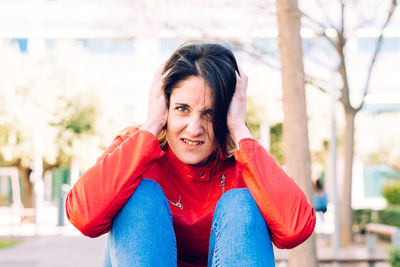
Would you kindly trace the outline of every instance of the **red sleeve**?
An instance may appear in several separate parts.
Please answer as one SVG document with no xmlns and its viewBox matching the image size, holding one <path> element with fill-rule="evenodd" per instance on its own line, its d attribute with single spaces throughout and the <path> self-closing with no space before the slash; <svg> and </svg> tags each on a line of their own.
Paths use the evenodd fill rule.
<svg viewBox="0 0 400 267">
<path fill-rule="evenodd" d="M 235 159 L 243 166 L 243 178 L 249 190 L 256 202 L 269 228 L 272 241 L 279 248 L 292 248 L 302 243 L 311 235 L 314 229 L 316 221 L 315 212 L 312 206 L 307 200 L 306 196 L 292 178 L 287 175 L 283 170 L 261 145 L 255 139 L 247 138 L 239 141 L 239 150 L 234 152 Z"/>
<path fill-rule="evenodd" d="M 92 237 L 97 237 L 109 231 L 113 218 L 120 209 L 124 205 L 140 183 L 143 171 L 156 159 L 160 158 L 164 153 L 160 148 L 157 138 L 152 134 L 146 131 L 137 130 L 130 132 L 126 132 L 116 137 L 111 145 L 101 157 L 97 160 L 96 164 L 84 173 L 78 180 L 69 193 L 66 200 L 66 210 L 67 216 L 71 223 L 81 231 L 85 235 Z"/>
</svg>

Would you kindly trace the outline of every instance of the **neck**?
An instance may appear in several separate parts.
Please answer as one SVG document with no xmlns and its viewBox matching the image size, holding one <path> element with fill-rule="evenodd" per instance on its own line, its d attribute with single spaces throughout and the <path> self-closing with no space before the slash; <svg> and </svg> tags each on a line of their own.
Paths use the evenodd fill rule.
<svg viewBox="0 0 400 267">
<path fill-rule="evenodd" d="M 212 161 L 216 159 L 217 153 L 217 151 L 213 151 L 215 152 L 211 153 L 209 157 L 204 161 L 200 163 L 196 164 L 190 164 L 190 166 L 199 167 L 205 166 L 207 164 Z"/>
</svg>

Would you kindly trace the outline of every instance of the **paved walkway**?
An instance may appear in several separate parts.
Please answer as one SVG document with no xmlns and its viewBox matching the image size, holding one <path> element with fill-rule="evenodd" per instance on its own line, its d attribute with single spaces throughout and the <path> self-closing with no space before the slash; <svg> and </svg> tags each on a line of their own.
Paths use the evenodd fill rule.
<svg viewBox="0 0 400 267">
<path fill-rule="evenodd" d="M 104 248 L 106 239 L 104 236 L 99 238 L 92 239 L 81 236 L 49 236 L 45 237 L 29 237 L 19 245 L 9 248 L 0 250 L 0 267 L 68 267 L 84 267 L 101 266 Z"/>
<path fill-rule="evenodd" d="M 68 222 L 64 227 L 58 227 L 54 224 L 43 224 L 38 226 L 30 224 L 17 224 L 10 222 L 7 224 L 0 225 L 0 236 L 13 236 L 17 238 L 22 238 L 25 240 L 20 244 L 10 248 L 0 250 L 0 267 L 63 267 L 70 266 L 74 267 L 101 266 L 106 238 L 105 236 L 93 239 L 85 237 Z M 322 223 L 317 219 L 317 244 L 318 254 L 323 258 L 327 258 L 338 253 L 345 256 L 350 255 L 355 258 L 363 256 L 366 252 L 365 241 L 358 242 L 360 245 L 349 248 L 344 248 L 338 252 L 332 252 L 330 246 L 330 237 L 333 228 L 329 219 Z M 278 262 L 277 267 L 287 267 L 287 263 L 278 261 L 281 259 L 287 259 L 288 250 L 277 250 L 275 255 Z M 351 264 L 341 265 L 341 267 L 355 266 L 360 267 L 369 266 L 366 262 L 365 264 Z M 379 250 L 387 255 L 386 244 L 378 244 Z M 375 267 L 388 267 L 389 263 L 379 263 Z M 331 267 L 333 265 L 322 265 L 321 263 L 320 267 L 327 266 Z"/>
<path fill-rule="evenodd" d="M 0 267 L 63 267 L 72 266 L 74 267 L 101 266 L 106 237 L 104 236 L 93 239 L 81 236 L 55 236 L 29 237 L 19 245 L 6 249 L 0 250 Z M 344 249 L 339 253 L 350 254 L 355 257 L 365 254 L 365 248 L 361 247 L 353 247 L 349 249 Z M 280 259 L 287 258 L 287 250 L 280 250 L 276 251 L 277 267 L 287 267 L 287 263 L 278 261 Z M 329 250 L 330 248 L 323 245 L 325 241 L 320 236 L 317 245 L 320 256 L 326 254 L 333 254 Z M 368 266 L 367 262 L 362 264 L 343 264 L 341 267 L 355 266 L 360 267 Z M 380 263 L 375 267 L 389 267 L 389 263 Z M 321 265 L 319 266 L 333 266 L 329 264 Z"/>
</svg>

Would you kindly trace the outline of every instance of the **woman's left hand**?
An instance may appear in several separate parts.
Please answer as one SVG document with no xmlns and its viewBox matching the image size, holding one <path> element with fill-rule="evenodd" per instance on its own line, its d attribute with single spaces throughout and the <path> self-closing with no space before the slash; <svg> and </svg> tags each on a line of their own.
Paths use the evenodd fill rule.
<svg viewBox="0 0 400 267">
<path fill-rule="evenodd" d="M 244 138 L 253 138 L 249 130 L 246 125 L 247 97 L 246 93 L 247 89 L 248 82 L 248 78 L 241 68 L 239 68 L 240 76 L 236 71 L 236 86 L 235 91 L 230 104 L 227 117 L 227 125 L 232 138 L 235 143 L 237 147 L 240 140 Z"/>
</svg>

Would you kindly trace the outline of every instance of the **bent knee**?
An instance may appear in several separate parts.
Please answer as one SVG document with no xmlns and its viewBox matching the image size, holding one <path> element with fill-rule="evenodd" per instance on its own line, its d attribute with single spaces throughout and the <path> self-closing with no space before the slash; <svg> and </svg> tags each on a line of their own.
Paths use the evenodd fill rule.
<svg viewBox="0 0 400 267">
<path fill-rule="evenodd" d="M 131 217 L 139 214 L 143 216 L 150 215 L 156 213 L 163 213 L 165 212 L 170 213 L 168 202 L 166 197 L 162 189 L 158 183 L 153 180 L 149 179 L 142 179 L 139 185 L 134 192 L 130 197 L 127 202 L 122 208 L 117 215 L 117 217 Z"/>
<path fill-rule="evenodd" d="M 215 213 L 216 217 L 220 216 L 224 221 L 228 221 L 231 223 L 250 226 L 258 224 L 266 224 L 257 205 L 252 196 L 247 188 L 242 188 L 240 189 L 232 189 L 228 191 L 222 196 L 218 202 Z"/>
<path fill-rule="evenodd" d="M 158 183 L 151 179 L 142 179 L 142 180 L 134 192 L 129 199 L 127 203 L 138 202 L 144 202 L 151 203 L 157 201 L 166 201 L 166 198 L 164 193 L 162 189 Z"/>
<path fill-rule="evenodd" d="M 257 207 L 253 197 L 252 196 L 247 188 L 240 188 L 238 189 L 232 189 L 228 191 L 222 196 L 218 202 L 218 205 L 222 206 L 226 209 L 234 209 L 232 210 L 238 209 L 243 210 L 243 208 L 248 209 L 252 209 Z"/>
</svg>

